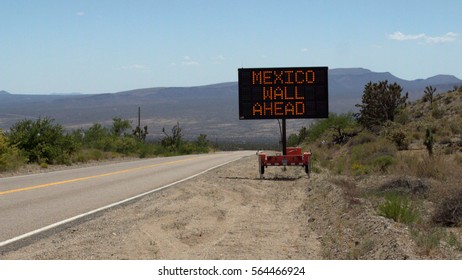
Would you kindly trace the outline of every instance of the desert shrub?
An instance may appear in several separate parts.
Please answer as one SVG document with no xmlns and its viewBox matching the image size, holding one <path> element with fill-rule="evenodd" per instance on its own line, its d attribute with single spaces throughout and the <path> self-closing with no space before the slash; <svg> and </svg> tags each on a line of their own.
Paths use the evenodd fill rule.
<svg viewBox="0 0 462 280">
<path fill-rule="evenodd" d="M 399 151 L 400 150 L 407 150 L 409 145 L 409 142 L 407 138 L 406 139 L 406 135 L 403 131 L 399 130 L 397 131 L 395 131 L 391 132 L 389 136 L 391 141 L 395 144 Z"/>
<path fill-rule="evenodd" d="M 401 109 L 403 110 L 399 110 L 395 117 L 395 122 L 400 124 L 404 125 L 408 123 L 410 119 L 410 113 L 408 109 L 406 108 Z"/>
<path fill-rule="evenodd" d="M 208 143 L 205 139 L 206 139 L 206 135 L 200 135 L 196 141 L 186 141 L 182 142 L 179 149 L 179 153 L 182 154 L 187 154 L 204 153 L 208 152 L 209 148 Z"/>
<path fill-rule="evenodd" d="M 141 158 L 146 158 L 148 157 L 162 154 L 164 152 L 164 148 L 161 145 L 152 143 L 148 143 L 144 144 L 144 143 L 138 147 L 138 156 Z"/>
<path fill-rule="evenodd" d="M 198 153 L 205 153 L 209 151 L 210 145 L 209 141 L 207 139 L 207 135 L 205 134 L 200 134 L 197 138 L 193 143 L 195 147 L 195 152 Z M 302 132 L 304 128 L 303 127 L 300 131 L 300 136 L 298 137 L 304 137 Z"/>
<path fill-rule="evenodd" d="M 405 176 L 393 178 L 385 182 L 380 186 L 379 190 L 383 192 L 392 192 L 401 193 L 407 195 L 413 195 L 426 196 L 430 188 L 430 183 L 425 180 L 417 179 Z"/>
<path fill-rule="evenodd" d="M 125 119 L 121 119 L 120 117 L 116 117 L 114 118 L 113 119 L 113 123 L 110 129 L 111 134 L 117 137 L 120 137 L 124 135 L 126 131 L 131 130 L 131 126 L 130 121 Z"/>
<path fill-rule="evenodd" d="M 406 195 L 401 194 L 396 192 L 385 193 L 384 201 L 378 206 L 378 211 L 379 215 L 392 219 L 397 222 L 408 224 L 415 223 L 420 220 L 420 214 L 417 208 Z"/>
<path fill-rule="evenodd" d="M 451 131 L 452 134 L 461 134 L 462 132 L 462 118 L 458 117 L 457 119 L 448 121 L 449 123 L 449 127 Z"/>
<path fill-rule="evenodd" d="M 442 156 L 438 155 L 432 157 L 416 155 L 402 155 L 397 157 L 397 161 L 394 167 L 394 173 L 403 175 L 407 175 L 414 176 L 420 178 L 428 178 L 440 180 L 441 179 L 445 179 L 450 177 L 456 172 L 457 168 L 454 163 L 448 160 Z"/>
<path fill-rule="evenodd" d="M 105 128 L 100 124 L 99 123 L 95 123 L 83 133 L 84 135 L 83 139 L 81 139 L 81 140 L 85 147 L 99 149 L 103 149 L 104 145 L 103 140 L 109 136 L 109 130 Z"/>
<path fill-rule="evenodd" d="M 450 170 L 445 168 L 449 168 L 448 164 L 442 156 L 438 156 L 436 157 L 425 157 L 423 160 L 416 162 L 414 166 L 416 170 L 416 176 L 422 178 L 444 179 L 449 171 Z"/>
<path fill-rule="evenodd" d="M 353 113 L 340 114 L 330 113 L 328 119 L 321 120 L 314 123 L 304 132 L 305 138 L 309 142 L 311 143 L 319 139 L 328 132 L 331 134 L 328 136 L 333 138 L 333 142 L 340 144 L 344 144 L 351 136 L 357 134 L 356 130 L 357 128 L 357 122 L 355 121 Z"/>
<path fill-rule="evenodd" d="M 97 161 L 102 160 L 105 158 L 104 153 L 103 151 L 96 149 L 81 149 L 75 154 L 73 158 L 73 162 L 85 163 L 91 161 Z"/>
<path fill-rule="evenodd" d="M 165 148 L 172 152 L 178 152 L 183 142 L 183 136 L 182 129 L 179 124 L 179 122 L 178 121 L 176 125 L 172 127 L 171 131 L 171 135 L 169 135 L 166 131 L 164 127 L 162 131 L 165 135 L 161 141 L 161 145 Z"/>
<path fill-rule="evenodd" d="M 350 146 L 362 145 L 363 144 L 373 142 L 377 140 L 377 136 L 374 134 L 368 131 L 363 131 L 361 132 L 350 140 L 349 145 Z"/>
<path fill-rule="evenodd" d="M 447 234 L 447 243 L 451 246 L 455 247 L 457 250 L 462 251 L 462 242 L 456 234 L 452 232 L 449 232 L 448 236 Z"/>
<path fill-rule="evenodd" d="M 10 148 L 3 152 L 4 153 L 0 152 L 0 171 L 16 170 L 27 162 L 27 159 L 23 156 L 21 154 L 19 150 L 15 148 Z"/>
<path fill-rule="evenodd" d="M 459 190 L 458 192 L 441 200 L 437 207 L 432 219 L 434 223 L 446 226 L 462 226 L 462 191 Z"/>
<path fill-rule="evenodd" d="M 444 109 L 440 108 L 438 105 L 434 104 L 432 109 L 432 114 L 433 118 L 438 119 L 442 118 L 445 114 L 445 113 Z"/>
<path fill-rule="evenodd" d="M 366 175 L 370 173 L 370 171 L 369 167 L 357 162 L 354 162 L 351 166 L 351 171 L 352 169 L 353 173 L 355 176 Z"/>
<path fill-rule="evenodd" d="M 134 137 L 130 136 L 125 136 L 123 137 L 118 137 L 113 140 L 114 141 L 115 151 L 122 154 L 126 155 L 135 154 L 138 150 L 138 143 L 139 143 Z"/>
<path fill-rule="evenodd" d="M 290 147 L 294 147 L 300 145 L 305 139 L 308 135 L 308 131 L 306 127 L 302 127 L 299 131 L 299 133 L 294 133 L 290 135 L 289 136 L 287 140 L 287 145 Z"/>
<path fill-rule="evenodd" d="M 366 167 L 375 169 L 377 171 L 384 171 L 395 162 L 393 159 L 395 157 L 397 150 L 395 146 L 391 142 L 386 139 L 379 139 L 374 142 L 369 142 L 364 144 L 351 147 L 350 156 L 351 154 L 351 160 L 353 163 L 360 164 Z"/>
<path fill-rule="evenodd" d="M 33 162 L 40 163 L 44 162 L 49 164 L 58 163 L 69 164 L 71 155 L 77 151 L 78 145 L 74 140 L 72 136 L 65 133 L 63 127 L 58 124 L 53 124 L 54 120 L 47 118 L 41 119 L 35 120 L 23 120 L 13 125 L 10 130 L 9 139 L 10 145 L 18 148 L 27 157 L 29 162 Z"/>
<path fill-rule="evenodd" d="M 378 170 L 382 172 L 386 172 L 388 168 L 394 164 L 396 160 L 395 159 L 393 156 L 387 155 L 381 155 L 373 159 L 372 165 Z"/>
<path fill-rule="evenodd" d="M 4 134 L 2 130 L 0 130 L 0 171 L 14 170 L 18 168 L 23 165 L 26 161 L 26 160 L 21 154 L 19 150 L 15 147 L 13 147 L 9 146 L 7 137 Z"/>
<path fill-rule="evenodd" d="M 334 161 L 334 163 L 332 167 L 333 168 L 335 173 L 340 175 L 341 173 L 342 175 L 345 171 L 346 163 L 347 161 L 345 157 L 340 157 L 338 160 Z"/>
<path fill-rule="evenodd" d="M 179 152 L 181 154 L 190 154 L 194 153 L 195 149 L 194 145 L 192 143 L 188 142 L 185 142 L 180 145 L 178 153 Z"/>
<path fill-rule="evenodd" d="M 416 244 L 421 251 L 425 255 L 430 255 L 431 251 L 435 249 L 439 246 L 440 242 L 444 236 L 444 232 L 438 228 L 428 228 L 420 230 L 416 228 L 411 230 L 411 235 Z"/>
</svg>

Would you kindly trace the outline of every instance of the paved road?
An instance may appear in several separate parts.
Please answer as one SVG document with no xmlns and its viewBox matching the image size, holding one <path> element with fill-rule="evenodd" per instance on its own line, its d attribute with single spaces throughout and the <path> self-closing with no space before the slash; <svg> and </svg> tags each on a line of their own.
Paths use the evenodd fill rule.
<svg viewBox="0 0 462 280">
<path fill-rule="evenodd" d="M 195 155 L 149 159 L 113 164 L 107 164 L 98 166 L 39 174 L 6 178 L 0 178 L 0 245 L 6 241 L 31 232 L 82 214 L 173 183 L 195 175 L 216 166 L 253 154 L 247 150 L 238 152 L 227 152 L 203 155 Z"/>
</svg>

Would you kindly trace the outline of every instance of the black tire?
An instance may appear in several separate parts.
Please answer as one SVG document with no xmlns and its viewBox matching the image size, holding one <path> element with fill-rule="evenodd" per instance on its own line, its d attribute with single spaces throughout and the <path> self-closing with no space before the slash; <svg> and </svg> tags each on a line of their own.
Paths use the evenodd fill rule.
<svg viewBox="0 0 462 280">
<path fill-rule="evenodd" d="M 304 166 L 306 174 L 307 174 L 309 178 L 310 176 L 310 172 L 311 170 L 310 163 L 307 163 L 309 164 Z"/>
</svg>

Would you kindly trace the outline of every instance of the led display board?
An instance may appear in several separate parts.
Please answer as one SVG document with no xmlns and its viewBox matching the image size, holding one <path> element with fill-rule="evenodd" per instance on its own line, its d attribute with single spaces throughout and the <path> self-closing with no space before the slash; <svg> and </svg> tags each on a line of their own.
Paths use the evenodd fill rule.
<svg viewBox="0 0 462 280">
<path fill-rule="evenodd" d="M 310 118 L 328 118 L 328 67 L 297 67 L 295 68 L 244 68 L 238 69 L 239 112 L 240 119 L 287 119 Z"/>
</svg>

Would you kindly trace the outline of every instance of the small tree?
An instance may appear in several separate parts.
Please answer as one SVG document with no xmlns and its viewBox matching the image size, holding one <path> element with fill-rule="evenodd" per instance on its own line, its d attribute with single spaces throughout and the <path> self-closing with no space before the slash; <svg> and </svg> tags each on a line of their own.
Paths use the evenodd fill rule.
<svg viewBox="0 0 462 280">
<path fill-rule="evenodd" d="M 362 104 L 357 104 L 355 105 L 361 109 L 357 115 L 358 117 L 358 122 L 366 128 L 371 129 L 377 126 L 381 126 L 387 121 L 394 121 L 396 113 L 405 106 L 408 96 L 408 92 L 403 96 L 401 95 L 402 89 L 397 83 L 389 84 L 387 80 L 376 83 L 369 82 L 365 87 L 362 98 Z"/>
<path fill-rule="evenodd" d="M 297 146 L 301 144 L 307 137 L 308 135 L 308 131 L 306 127 L 302 127 L 299 131 L 299 133 L 298 134 L 294 133 L 290 135 L 289 136 L 287 140 L 287 145 L 290 146 Z"/>
<path fill-rule="evenodd" d="M 348 139 L 352 137 L 358 133 L 358 126 L 353 113 L 346 113 L 338 115 L 334 113 L 329 113 L 329 117 L 326 119 L 320 120 L 313 123 L 311 125 L 307 130 L 301 130 L 300 135 L 304 134 L 303 138 L 307 140 L 307 142 L 313 142 L 317 140 L 327 132 L 325 131 L 333 131 L 332 136 L 334 143 L 340 144 L 344 144 Z"/>
<path fill-rule="evenodd" d="M 117 118 L 113 118 L 113 124 L 111 128 L 111 132 L 114 136 L 119 137 L 127 130 L 131 128 L 131 125 L 129 120 L 124 120 L 119 117 L 115 117 Z"/>
<path fill-rule="evenodd" d="M 333 139 L 333 143 L 342 145 L 346 143 L 348 139 L 358 134 L 357 127 L 356 123 L 354 119 L 354 115 L 351 113 L 342 114 L 338 115 L 331 113 L 328 120 L 329 124 L 329 128 L 334 131 Z"/>
<path fill-rule="evenodd" d="M 436 88 L 434 88 L 431 86 L 427 86 L 424 91 L 424 101 L 430 101 L 430 106 L 434 105 L 433 104 L 433 100 L 434 94 L 436 92 Z"/>
<path fill-rule="evenodd" d="M 109 136 L 109 131 L 99 123 L 94 123 L 93 125 L 84 132 L 83 142 L 84 146 L 92 148 L 101 149 L 103 149 L 103 140 Z"/>
<path fill-rule="evenodd" d="M 148 134 L 148 125 L 144 126 L 144 130 L 143 131 L 139 125 L 133 130 L 133 135 L 137 138 L 144 142 L 145 142 L 147 134 Z"/>
<path fill-rule="evenodd" d="M 177 151 L 179 150 L 182 140 L 183 135 L 182 134 L 180 126 L 178 121 L 177 123 L 172 129 L 172 135 L 168 135 L 165 130 L 165 128 L 164 127 L 162 131 L 165 135 L 161 142 L 162 146 L 172 151 L 176 150 Z"/>
<path fill-rule="evenodd" d="M 196 144 L 197 146 L 203 148 L 204 148 L 208 147 L 209 143 L 209 141 L 207 139 L 207 135 L 205 134 L 201 134 L 197 137 Z"/>
</svg>

